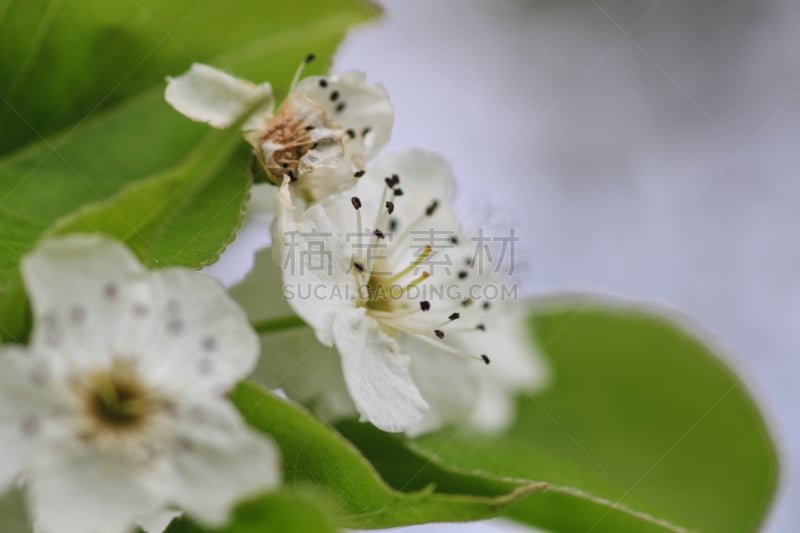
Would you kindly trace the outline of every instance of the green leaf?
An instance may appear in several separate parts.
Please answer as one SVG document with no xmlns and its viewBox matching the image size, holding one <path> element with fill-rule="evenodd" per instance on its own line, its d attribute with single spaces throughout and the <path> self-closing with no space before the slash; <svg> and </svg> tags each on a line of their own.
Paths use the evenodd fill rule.
<svg viewBox="0 0 800 533">
<path fill-rule="evenodd" d="M 155 265 L 175 264 L 198 268 L 215 261 L 240 226 L 248 193 L 247 148 L 243 141 L 233 157 L 197 182 L 204 184 L 178 200 L 179 208 L 173 208 L 173 200 L 187 189 L 169 190 L 167 174 L 187 173 L 201 146 L 211 146 L 217 133 L 182 116 L 163 101 L 164 77 L 182 73 L 194 62 L 207 62 L 247 79 L 270 81 L 278 95 L 285 94 L 296 67 L 309 51 L 319 58 L 308 67 L 309 74 L 326 70 L 336 46 L 349 25 L 369 18 L 374 12 L 368 5 L 348 0 L 305 0 L 276 6 L 257 0 L 218 2 L 136 0 L 75 2 L 34 0 L 11 7 L 0 0 L 0 155 L 0 211 L 0 338 L 23 339 L 26 321 L 18 270 L 19 261 L 45 233 L 100 227 L 112 234 L 131 234 L 138 251 Z M 138 209 L 149 195 L 149 209 Z M 81 222 L 74 212 L 83 209 Z"/>
<path fill-rule="evenodd" d="M 333 533 L 337 531 L 331 505 L 325 498 L 311 490 L 283 489 L 246 502 L 238 506 L 231 521 L 226 527 L 219 529 L 210 529 L 206 526 L 198 525 L 187 518 L 175 519 L 165 533 L 254 533 L 277 532 Z"/>
<path fill-rule="evenodd" d="M 516 520 L 556 532 L 590 531 L 594 533 L 693 531 L 708 533 L 741 533 L 758 531 L 777 487 L 778 462 L 772 440 L 755 403 L 742 383 L 721 361 L 717 351 L 666 316 L 641 309 L 598 304 L 595 297 L 577 301 L 554 301 L 532 319 L 532 326 L 554 369 L 555 381 L 550 390 L 536 397 L 521 398 L 519 418 L 507 435 L 491 437 L 455 430 L 442 431 L 407 443 L 408 449 L 437 465 L 447 465 L 497 476 L 510 476 L 547 482 L 550 486 L 516 505 L 508 514 Z M 393 484 L 404 482 L 404 466 L 378 454 L 371 436 L 347 432 Z"/>
<path fill-rule="evenodd" d="M 494 479 L 479 475 L 455 473 L 443 468 L 417 463 L 420 467 L 414 474 L 414 486 L 391 488 L 359 452 L 333 429 L 300 408 L 283 400 L 253 384 L 245 383 L 232 394 L 233 401 L 251 425 L 271 436 L 281 448 L 286 483 L 314 486 L 326 490 L 329 497 L 335 498 L 339 505 L 338 526 L 350 528 L 381 528 L 441 521 L 470 521 L 492 517 L 523 497 L 542 488 L 537 484 L 523 481 Z M 391 453 L 399 454 L 398 459 L 416 460 L 401 446 L 395 446 Z"/>
</svg>

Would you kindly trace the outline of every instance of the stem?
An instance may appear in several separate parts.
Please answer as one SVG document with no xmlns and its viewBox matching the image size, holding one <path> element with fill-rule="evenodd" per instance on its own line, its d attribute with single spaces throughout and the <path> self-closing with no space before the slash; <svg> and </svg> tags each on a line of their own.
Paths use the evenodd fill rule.
<svg viewBox="0 0 800 533">
<path fill-rule="evenodd" d="M 256 332 L 263 334 L 267 334 L 298 328 L 306 325 L 304 321 L 298 316 L 286 316 L 263 321 L 252 324 Z"/>
</svg>

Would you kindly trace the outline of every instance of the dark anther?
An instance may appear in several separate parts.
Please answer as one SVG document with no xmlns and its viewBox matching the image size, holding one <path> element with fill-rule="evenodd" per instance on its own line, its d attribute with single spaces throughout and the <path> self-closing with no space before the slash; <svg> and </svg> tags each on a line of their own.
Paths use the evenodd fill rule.
<svg viewBox="0 0 800 533">
<path fill-rule="evenodd" d="M 315 59 L 315 56 L 312 52 L 305 57 L 305 63 L 307 64 L 311 62 Z"/>
<path fill-rule="evenodd" d="M 389 230 L 393 232 L 396 231 L 396 230 L 398 226 L 398 222 L 396 218 L 391 218 L 389 221 Z"/>
<path fill-rule="evenodd" d="M 491 305 L 489 301 L 485 301 L 487 302 L 483 302 L 482 307 L 484 310 L 488 310 L 489 309 Z"/>
<path fill-rule="evenodd" d="M 355 196 L 351 198 L 351 202 L 354 208 L 357 210 L 361 208 L 362 204 L 359 197 Z"/>
<path fill-rule="evenodd" d="M 363 273 L 365 271 L 365 267 L 360 263 L 358 262 L 354 262 L 354 266 L 358 271 Z"/>
<path fill-rule="evenodd" d="M 281 167 L 285 169 L 289 167 L 289 163 L 284 162 L 284 163 L 281 164 Z"/>
<path fill-rule="evenodd" d="M 481 354 L 481 358 L 486 365 L 489 365 L 490 363 L 491 362 L 489 357 L 485 354 Z"/>
<path fill-rule="evenodd" d="M 306 131 L 310 131 L 314 130 L 314 126 L 310 125 L 308 126 L 306 126 L 305 129 Z"/>
<path fill-rule="evenodd" d="M 455 236 L 451 236 L 450 238 L 450 242 L 455 245 L 457 245 L 459 241 L 457 237 Z"/>
<path fill-rule="evenodd" d="M 430 310 L 431 306 L 430 302 L 426 300 L 420 302 L 420 307 L 423 312 L 426 312 Z"/>
<path fill-rule="evenodd" d="M 354 173 L 354 177 L 358 178 L 363 177 L 366 171 L 362 169 L 355 172 Z"/>
<path fill-rule="evenodd" d="M 342 112 L 345 108 L 346 106 L 344 102 L 340 102 L 335 108 L 336 112 Z"/>
<path fill-rule="evenodd" d="M 481 323 L 482 324 L 478 324 L 476 327 L 477 330 L 485 332 L 486 331 L 486 327 L 485 325 Z"/>
<path fill-rule="evenodd" d="M 319 80 L 319 85 L 320 87 L 325 88 L 328 86 L 328 81 L 325 79 L 323 78 Z"/>
<path fill-rule="evenodd" d="M 378 239 L 384 239 L 385 237 L 384 233 L 380 230 L 379 229 L 375 229 L 373 233 Z"/>
<path fill-rule="evenodd" d="M 458 274 L 458 278 L 462 280 L 468 277 L 468 272 L 464 271 L 459 271 Z"/>
<path fill-rule="evenodd" d="M 472 258 L 467 257 L 466 259 L 465 257 L 465 264 L 469 267 L 473 266 L 472 265 Z"/>
<path fill-rule="evenodd" d="M 468 298 L 461 301 L 461 305 L 464 307 L 467 307 L 473 304 L 473 300 Z"/>
<path fill-rule="evenodd" d="M 330 99 L 331 101 L 335 101 L 338 100 L 339 96 L 339 92 L 335 90 L 330 94 Z"/>
<path fill-rule="evenodd" d="M 438 208 L 439 204 L 438 200 L 433 200 L 431 204 L 426 208 L 425 212 L 427 216 L 432 216 Z"/>
<path fill-rule="evenodd" d="M 387 210 L 388 214 L 392 214 L 394 210 L 394 203 L 390 201 L 386 201 L 385 206 Z"/>
<path fill-rule="evenodd" d="M 397 188 L 393 190 L 394 197 L 395 196 L 403 196 L 403 191 L 401 188 Z"/>
<path fill-rule="evenodd" d="M 400 182 L 400 178 L 398 174 L 392 174 L 391 178 L 392 178 L 394 185 L 398 185 Z"/>
<path fill-rule="evenodd" d="M 371 128 L 369 127 L 364 127 L 361 133 L 362 137 L 365 137 L 371 130 Z"/>
<path fill-rule="evenodd" d="M 384 180 L 387 186 L 387 187 L 392 188 L 394 184 L 391 178 L 390 177 L 386 177 Z"/>
<path fill-rule="evenodd" d="M 353 129 L 349 129 L 347 130 L 346 131 L 347 135 L 352 139 L 356 138 L 356 134 L 354 130 Z"/>
<path fill-rule="evenodd" d="M 288 170 L 287 173 L 287 174 L 292 182 L 297 181 L 297 178 L 292 170 Z"/>
<path fill-rule="evenodd" d="M 453 321 L 459 318 L 460 318 L 460 314 L 456 312 L 454 312 L 447 318 L 451 321 Z"/>
<path fill-rule="evenodd" d="M 435 335 L 440 339 L 442 339 L 445 337 L 445 333 L 441 330 L 438 329 L 434 330 Z"/>
</svg>

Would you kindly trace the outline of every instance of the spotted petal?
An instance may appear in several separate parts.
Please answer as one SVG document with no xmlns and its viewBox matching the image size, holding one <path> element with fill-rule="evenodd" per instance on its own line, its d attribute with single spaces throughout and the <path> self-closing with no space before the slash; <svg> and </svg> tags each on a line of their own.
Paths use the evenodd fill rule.
<svg viewBox="0 0 800 533">
<path fill-rule="evenodd" d="M 170 459 L 174 469 L 168 488 L 170 501 L 210 526 L 225 525 L 233 506 L 240 501 L 276 486 L 280 480 L 280 469 L 277 447 L 264 435 L 259 434 L 245 425 L 238 412 L 222 401 L 180 406 L 173 428 L 176 435 L 174 451 Z"/>
<path fill-rule="evenodd" d="M 361 154 L 367 159 L 373 157 L 389 140 L 393 122 L 393 110 L 387 93 L 381 85 L 367 82 L 365 73 L 356 71 L 350 71 L 324 78 L 320 77 L 308 77 L 298 83 L 296 91 L 304 94 L 323 105 L 328 115 L 329 119 L 351 132 L 345 146 L 348 155 Z"/>
</svg>

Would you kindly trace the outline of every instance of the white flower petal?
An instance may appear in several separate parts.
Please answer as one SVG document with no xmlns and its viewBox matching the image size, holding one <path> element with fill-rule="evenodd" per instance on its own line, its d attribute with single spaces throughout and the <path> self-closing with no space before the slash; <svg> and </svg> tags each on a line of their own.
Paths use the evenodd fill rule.
<svg viewBox="0 0 800 533">
<path fill-rule="evenodd" d="M 373 188 L 371 194 L 379 195 L 382 190 L 384 177 L 396 174 L 400 177 L 399 187 L 403 190 L 404 196 L 398 199 L 398 206 L 404 204 L 418 205 L 423 209 L 434 199 L 443 204 L 450 203 L 455 189 L 455 178 L 449 163 L 439 155 L 435 153 L 417 149 L 410 149 L 403 151 L 383 154 L 367 166 L 365 175 L 359 180 L 363 183 L 368 184 Z M 376 186 L 379 192 L 373 191 Z"/>
<path fill-rule="evenodd" d="M 4 452 L 0 461 L 0 493 L 5 492 L 15 479 L 21 474 L 45 443 L 46 438 L 52 439 L 52 422 L 47 415 L 58 405 L 57 401 L 43 385 L 48 377 L 36 360 L 17 347 L 3 346 L 0 350 L 0 449 Z"/>
<path fill-rule="evenodd" d="M 171 510 L 160 510 L 152 515 L 138 521 L 138 526 L 146 533 L 163 533 L 174 519 L 177 518 L 183 514 L 182 512 Z"/>
<path fill-rule="evenodd" d="M 277 448 L 269 438 L 249 428 L 234 409 L 224 402 L 207 402 L 191 406 L 183 405 L 174 426 L 177 437 L 171 461 L 175 471 L 170 490 L 172 501 L 191 515 L 211 526 L 222 526 L 226 522 L 233 507 L 242 500 L 277 486 L 280 481 L 280 468 Z"/>
<path fill-rule="evenodd" d="M 378 152 L 389 140 L 393 122 L 393 110 L 387 93 L 381 85 L 366 82 L 364 73 L 356 71 L 349 71 L 325 78 L 311 77 L 301 80 L 295 90 L 303 93 L 324 106 L 330 120 L 340 125 L 346 130 L 352 130 L 354 137 L 346 139 L 346 150 L 350 155 L 361 154 L 368 159 Z"/>
<path fill-rule="evenodd" d="M 409 369 L 409 356 L 401 352 L 396 342 L 384 333 L 377 322 L 365 316 L 365 309 L 343 310 L 336 315 L 334 325 L 335 341 L 341 357 L 344 376 L 351 395 L 361 416 L 382 430 L 393 432 L 409 430 L 419 423 L 428 406 L 411 377 Z"/>
<path fill-rule="evenodd" d="M 224 288 L 215 280 L 205 275 L 182 268 L 170 268 L 151 272 L 148 280 L 153 290 L 152 319 L 146 346 L 140 355 L 142 370 L 148 380 L 166 390 L 187 392 L 196 389 L 218 392 L 226 390 L 250 374 L 255 367 L 258 357 L 258 340 L 244 312 L 229 296 Z"/>
<path fill-rule="evenodd" d="M 149 471 L 138 468 L 109 455 L 94 453 L 87 448 L 83 454 L 64 457 L 62 461 L 48 463 L 34 473 L 27 484 L 27 500 L 34 530 L 38 533 L 129 533 L 139 519 L 154 514 L 163 505 L 163 488 L 158 485 L 158 478 L 149 475 Z"/>
<path fill-rule="evenodd" d="M 238 79 L 222 71 L 207 65 L 195 63 L 187 72 L 175 78 L 168 78 L 168 84 L 165 93 L 166 100 L 178 111 L 195 121 L 207 123 L 216 128 L 224 128 L 230 126 L 262 98 L 266 98 L 267 102 L 251 115 L 243 129 L 248 130 L 263 126 L 270 116 L 273 105 L 271 88 L 268 83 L 257 85 L 245 80 Z"/>
<path fill-rule="evenodd" d="M 134 319 L 132 310 L 137 301 L 147 300 L 150 295 L 148 287 L 140 284 L 144 269 L 133 254 L 118 242 L 101 235 L 71 235 L 63 238 L 46 241 L 22 260 L 22 274 L 32 302 L 34 318 L 32 345 L 36 347 L 36 353 L 49 358 L 54 370 L 69 368 L 73 370 L 105 364 L 118 348 L 114 343 L 129 336 L 126 332 Z"/>
<path fill-rule="evenodd" d="M 468 420 L 475 409 L 476 402 L 480 401 L 475 394 L 479 381 L 474 369 L 485 366 L 482 362 L 473 360 L 439 349 L 410 335 L 402 335 L 399 342 L 404 352 L 411 356 L 411 375 L 421 394 L 430 407 L 419 424 L 405 432 L 411 437 L 449 425 L 459 424 Z"/>
<path fill-rule="evenodd" d="M 358 295 L 358 287 L 353 273 L 348 271 L 350 260 L 346 241 L 348 233 L 342 229 L 355 218 L 350 200 L 343 200 L 344 195 L 337 195 L 319 204 L 315 204 L 301 214 L 299 221 L 294 219 L 296 209 L 288 203 L 288 183 L 284 182 L 279 195 L 279 212 L 273 227 L 273 250 L 281 265 L 285 297 L 292 309 L 313 328 L 320 342 L 328 346 L 333 346 L 333 321 L 337 312 L 343 309 L 353 309 L 353 299 Z"/>
</svg>

